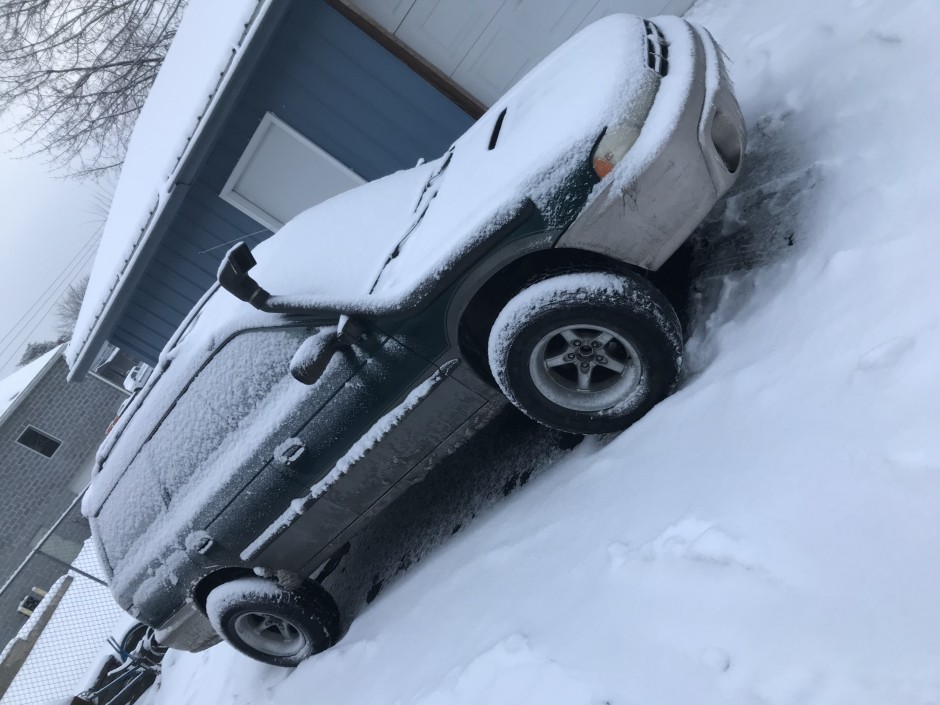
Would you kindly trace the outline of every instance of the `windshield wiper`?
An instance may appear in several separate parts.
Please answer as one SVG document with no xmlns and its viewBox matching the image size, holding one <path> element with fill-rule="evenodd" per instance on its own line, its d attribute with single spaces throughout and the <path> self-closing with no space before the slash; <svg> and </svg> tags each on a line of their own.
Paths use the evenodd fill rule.
<svg viewBox="0 0 940 705">
<path fill-rule="evenodd" d="M 414 213 L 417 213 L 422 204 L 427 193 L 435 183 L 442 175 L 449 165 L 453 155 L 453 147 L 451 147 L 446 154 L 441 165 L 428 179 L 413 210 Z M 411 227 L 410 231 L 421 218 L 427 210 L 427 203 L 417 220 Z M 436 191 L 428 198 L 428 202 L 436 196 Z"/>
<path fill-rule="evenodd" d="M 277 300 L 271 294 L 257 283 L 247 272 L 256 265 L 256 260 L 246 244 L 242 241 L 230 249 L 226 254 L 218 270 L 217 279 L 220 285 L 239 299 L 248 303 L 262 311 L 274 313 L 298 313 L 298 308 Z M 371 287 L 369 294 L 373 293 L 386 266 L 399 255 L 402 246 L 417 227 L 428 210 L 431 201 L 437 194 L 436 190 L 424 201 L 429 191 L 439 180 L 450 163 L 453 155 L 453 145 L 444 156 L 442 164 L 429 178 L 420 195 L 414 213 L 420 211 L 383 265 Z"/>
<path fill-rule="evenodd" d="M 453 155 L 453 147 L 451 147 L 446 154 L 440 167 L 430 176 L 421 193 L 413 212 L 418 214 L 381 267 L 369 291 L 370 295 L 374 292 L 385 269 L 391 261 L 398 257 L 404 244 L 422 221 L 439 189 L 434 190 L 429 197 L 425 198 L 433 186 L 438 182 L 449 165 Z"/>
</svg>

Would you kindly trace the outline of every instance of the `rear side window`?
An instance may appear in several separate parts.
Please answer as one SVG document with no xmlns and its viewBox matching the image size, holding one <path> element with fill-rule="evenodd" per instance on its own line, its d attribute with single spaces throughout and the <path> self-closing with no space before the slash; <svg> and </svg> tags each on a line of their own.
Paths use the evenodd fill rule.
<svg viewBox="0 0 940 705">
<path fill-rule="evenodd" d="M 282 407 L 291 408 L 297 401 L 292 398 L 310 389 L 291 378 L 288 364 L 299 346 L 316 329 L 297 327 L 249 331 L 239 334 L 218 351 L 197 374 L 126 470 L 98 514 L 98 528 L 111 566 L 125 557 L 137 539 L 174 506 L 205 500 L 206 491 L 196 486 L 206 483 L 218 489 L 266 434 L 274 433 L 279 425 L 279 416 L 269 410 Z"/>
</svg>

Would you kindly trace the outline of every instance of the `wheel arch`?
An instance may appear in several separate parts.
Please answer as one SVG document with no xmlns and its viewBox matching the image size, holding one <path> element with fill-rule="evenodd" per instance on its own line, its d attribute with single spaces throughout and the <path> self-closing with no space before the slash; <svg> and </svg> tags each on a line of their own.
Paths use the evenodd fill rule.
<svg viewBox="0 0 940 705">
<path fill-rule="evenodd" d="M 194 603 L 201 612 L 206 613 L 206 602 L 212 590 L 221 585 L 236 579 L 246 577 L 252 577 L 256 575 L 251 569 L 243 567 L 227 567 L 216 570 L 199 580 L 194 587 L 191 592 Z"/>
<path fill-rule="evenodd" d="M 491 328 L 503 307 L 526 286 L 557 274 L 596 271 L 616 273 L 644 273 L 643 269 L 596 252 L 581 249 L 552 247 L 525 253 L 504 265 L 488 278 L 473 294 L 460 313 L 457 330 L 457 339 L 462 359 L 482 378 L 495 385 L 487 358 L 487 342 Z"/>
</svg>

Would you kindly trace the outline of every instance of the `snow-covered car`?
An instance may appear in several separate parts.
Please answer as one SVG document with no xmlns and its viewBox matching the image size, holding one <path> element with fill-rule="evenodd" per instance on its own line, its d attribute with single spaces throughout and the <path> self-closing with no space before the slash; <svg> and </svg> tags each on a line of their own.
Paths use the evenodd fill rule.
<svg viewBox="0 0 940 705">
<path fill-rule="evenodd" d="M 194 652 L 223 639 L 255 659 L 288 666 L 335 643 L 341 614 L 321 582 L 354 534 L 509 400 L 532 418 L 576 434 L 623 430 L 671 391 L 679 374 L 683 338 L 675 311 L 643 273 L 660 268 L 735 180 L 744 150 L 746 133 L 719 48 L 706 30 L 671 16 L 647 20 L 619 14 L 600 21 L 575 36 L 522 79 L 440 158 L 359 187 L 302 213 L 252 252 L 240 244 L 225 255 L 218 280 L 169 342 L 153 374 L 105 442 L 84 504 L 116 599 L 134 617 L 155 628 L 161 644 Z"/>
</svg>

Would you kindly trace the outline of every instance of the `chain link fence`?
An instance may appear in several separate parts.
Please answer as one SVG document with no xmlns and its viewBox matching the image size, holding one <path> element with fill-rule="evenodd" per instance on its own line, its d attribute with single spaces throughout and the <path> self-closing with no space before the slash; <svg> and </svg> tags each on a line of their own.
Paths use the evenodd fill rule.
<svg viewBox="0 0 940 705">
<path fill-rule="evenodd" d="M 0 644 L 7 644 L 0 654 L 0 705 L 34 705 L 75 695 L 81 690 L 108 648 L 106 643 L 123 614 L 114 602 L 104 581 L 104 572 L 90 543 L 87 521 L 80 515 L 79 502 L 77 498 L 13 574 L 4 580 L 0 589 Z"/>
</svg>

